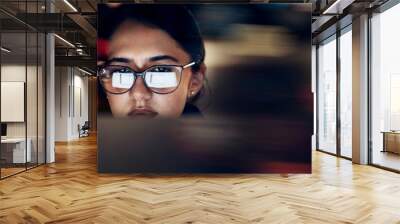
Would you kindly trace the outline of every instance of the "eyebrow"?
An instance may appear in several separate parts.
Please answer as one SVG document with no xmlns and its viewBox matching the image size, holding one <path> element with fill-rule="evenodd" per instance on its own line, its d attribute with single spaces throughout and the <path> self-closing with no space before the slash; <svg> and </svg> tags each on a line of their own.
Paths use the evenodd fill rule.
<svg viewBox="0 0 400 224">
<path fill-rule="evenodd" d="M 159 56 L 154 56 L 149 58 L 149 61 L 152 62 L 163 60 L 171 60 L 175 62 L 179 62 L 178 59 L 175 58 L 175 57 L 168 55 L 157 55 Z"/>
<path fill-rule="evenodd" d="M 178 63 L 179 62 L 178 59 L 172 56 L 168 55 L 159 55 L 151 57 L 148 60 L 151 62 L 159 61 L 164 60 L 170 60 Z M 133 60 L 131 60 L 126 58 L 116 57 L 114 58 L 112 58 L 106 61 L 106 64 L 111 64 L 112 62 L 129 63 Z"/>
<path fill-rule="evenodd" d="M 112 58 L 108 60 L 107 60 L 105 64 L 111 64 L 113 62 L 130 63 L 128 62 L 132 61 L 126 58 L 122 58 L 116 57 L 117 58 Z"/>
</svg>

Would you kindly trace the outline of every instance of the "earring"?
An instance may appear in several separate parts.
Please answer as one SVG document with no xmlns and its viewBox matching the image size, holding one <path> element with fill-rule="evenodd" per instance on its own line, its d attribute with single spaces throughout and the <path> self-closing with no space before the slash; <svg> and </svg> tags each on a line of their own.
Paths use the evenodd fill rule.
<svg viewBox="0 0 400 224">
<path fill-rule="evenodd" d="M 196 92 L 192 91 L 188 94 L 188 98 L 191 98 L 195 93 Z"/>
</svg>

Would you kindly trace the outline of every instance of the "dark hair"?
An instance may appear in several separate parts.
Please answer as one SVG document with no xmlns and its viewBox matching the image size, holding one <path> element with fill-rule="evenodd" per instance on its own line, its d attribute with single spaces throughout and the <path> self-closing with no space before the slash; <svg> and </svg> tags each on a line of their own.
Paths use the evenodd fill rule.
<svg viewBox="0 0 400 224">
<path fill-rule="evenodd" d="M 181 46 L 184 51 L 188 53 L 192 60 L 196 62 L 196 65 L 192 67 L 192 71 L 197 71 L 204 60 L 205 52 L 203 40 L 199 28 L 193 15 L 185 6 L 173 4 L 122 4 L 121 6 L 114 8 L 110 8 L 106 9 L 106 16 L 103 16 L 101 23 L 107 25 L 104 27 L 99 27 L 99 32 L 108 40 L 123 22 L 131 20 L 146 25 L 146 26 L 159 28 L 167 33 Z M 98 10 L 104 10 L 102 7 Z"/>
<path fill-rule="evenodd" d="M 190 10 L 185 6 L 174 4 L 122 4 L 115 8 L 111 8 L 104 4 L 99 4 L 98 8 L 99 12 L 102 16 L 98 18 L 98 23 L 102 25 L 98 27 L 98 32 L 99 38 L 109 39 L 124 22 L 131 20 L 150 27 L 155 27 L 164 31 L 168 34 L 181 46 L 184 51 L 188 53 L 192 61 L 197 63 L 191 67 L 193 72 L 197 72 L 200 68 L 200 65 L 204 62 L 205 54 L 204 42 L 196 20 Z M 205 95 L 205 84 L 208 82 L 206 78 L 202 89 L 194 96 L 190 100 L 190 102 L 196 102 L 201 96 Z"/>
</svg>

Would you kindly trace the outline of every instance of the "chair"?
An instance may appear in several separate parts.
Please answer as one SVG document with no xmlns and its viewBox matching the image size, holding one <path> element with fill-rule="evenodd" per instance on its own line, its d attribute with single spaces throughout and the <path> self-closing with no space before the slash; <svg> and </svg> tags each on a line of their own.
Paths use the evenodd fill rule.
<svg viewBox="0 0 400 224">
<path fill-rule="evenodd" d="M 78 123 L 78 126 L 79 138 L 84 137 L 85 137 L 89 136 L 89 132 L 90 126 L 89 121 L 85 121 L 85 122 L 81 127 Z"/>
</svg>

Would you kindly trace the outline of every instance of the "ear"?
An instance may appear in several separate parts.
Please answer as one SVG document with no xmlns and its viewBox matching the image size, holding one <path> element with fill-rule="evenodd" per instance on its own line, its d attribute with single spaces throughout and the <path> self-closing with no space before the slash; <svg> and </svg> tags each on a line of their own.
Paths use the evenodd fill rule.
<svg viewBox="0 0 400 224">
<path fill-rule="evenodd" d="M 206 69 L 206 67 L 204 63 L 202 63 L 198 71 L 193 73 L 191 77 L 191 78 L 188 91 L 188 98 L 190 98 L 194 96 L 202 89 L 205 77 L 207 67 Z"/>
</svg>

